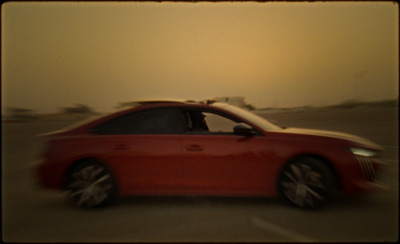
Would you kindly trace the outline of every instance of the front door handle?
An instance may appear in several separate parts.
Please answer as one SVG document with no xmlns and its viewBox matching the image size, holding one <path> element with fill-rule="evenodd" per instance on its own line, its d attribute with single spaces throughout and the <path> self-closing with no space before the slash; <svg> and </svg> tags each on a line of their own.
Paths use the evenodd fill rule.
<svg viewBox="0 0 400 244">
<path fill-rule="evenodd" d="M 204 147 L 200 145 L 194 144 L 190 145 L 187 145 L 186 148 L 188 151 L 203 151 L 204 149 Z"/>
</svg>

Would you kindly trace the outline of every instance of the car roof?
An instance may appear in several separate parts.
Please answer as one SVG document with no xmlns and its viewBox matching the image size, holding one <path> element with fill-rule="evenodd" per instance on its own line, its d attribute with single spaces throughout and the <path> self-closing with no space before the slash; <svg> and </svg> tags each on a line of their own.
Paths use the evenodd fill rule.
<svg viewBox="0 0 400 244">
<path fill-rule="evenodd" d="M 214 100 L 206 100 L 200 101 L 188 100 L 170 99 L 161 99 L 157 100 L 142 100 L 129 102 L 123 103 L 124 108 L 125 107 L 136 106 L 152 104 L 159 104 L 172 103 L 191 104 L 207 104 L 207 105 L 211 104 L 215 102 Z"/>
</svg>

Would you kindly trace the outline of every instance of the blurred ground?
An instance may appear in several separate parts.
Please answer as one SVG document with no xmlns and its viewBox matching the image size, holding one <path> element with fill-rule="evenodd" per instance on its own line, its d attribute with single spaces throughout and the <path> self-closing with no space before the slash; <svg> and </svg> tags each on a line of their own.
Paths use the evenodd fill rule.
<svg viewBox="0 0 400 244">
<path fill-rule="evenodd" d="M 188 197 L 123 197 L 114 205 L 107 208 L 88 211 L 72 207 L 65 203 L 63 193 L 40 189 L 35 186 L 30 164 L 38 157 L 40 146 L 33 135 L 40 133 L 56 130 L 72 123 L 72 121 L 46 121 L 11 123 L 2 124 L 2 239 L 7 242 L 116 242 L 201 241 L 248 242 L 252 241 L 273 242 L 287 241 L 348 242 L 372 242 L 396 241 L 398 237 L 398 107 L 394 108 L 376 108 L 326 109 L 283 112 L 254 111 L 267 118 L 275 120 L 284 126 L 332 130 L 350 133 L 365 137 L 384 146 L 386 150 L 384 158 L 388 165 L 381 179 L 391 187 L 388 191 L 371 195 L 351 197 L 338 196 L 325 208 L 315 211 L 306 211 L 288 206 L 278 199 L 268 198 L 216 198 Z"/>
</svg>

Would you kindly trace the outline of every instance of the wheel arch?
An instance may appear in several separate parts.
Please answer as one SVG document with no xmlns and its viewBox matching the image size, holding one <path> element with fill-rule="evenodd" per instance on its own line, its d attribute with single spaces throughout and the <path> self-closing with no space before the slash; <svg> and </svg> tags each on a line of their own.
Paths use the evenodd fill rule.
<svg viewBox="0 0 400 244">
<path fill-rule="evenodd" d="M 95 163 L 100 164 L 106 168 L 111 174 L 113 178 L 113 180 L 116 186 L 116 190 L 119 191 L 119 186 L 118 181 L 112 167 L 111 167 L 106 163 L 104 161 L 97 158 L 88 156 L 89 157 L 82 157 L 73 161 L 73 163 L 71 163 L 65 172 L 64 176 L 63 177 L 62 185 L 63 189 L 67 189 L 67 186 L 68 178 L 71 173 L 75 168 L 84 163 L 90 161 Z"/>
</svg>

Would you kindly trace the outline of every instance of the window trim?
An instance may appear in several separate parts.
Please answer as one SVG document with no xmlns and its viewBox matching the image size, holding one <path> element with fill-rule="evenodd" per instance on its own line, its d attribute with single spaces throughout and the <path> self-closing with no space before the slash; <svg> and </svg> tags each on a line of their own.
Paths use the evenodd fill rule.
<svg viewBox="0 0 400 244">
<path fill-rule="evenodd" d="M 148 108 L 140 110 L 133 111 L 129 113 L 116 117 L 113 118 L 97 125 L 90 129 L 90 133 L 97 135 L 115 135 L 122 136 L 127 135 L 125 136 L 140 135 L 179 135 L 184 133 L 183 123 L 181 118 L 180 117 L 179 111 L 180 110 L 175 107 L 158 107 L 154 108 Z M 142 133 L 144 132 L 136 133 L 125 133 L 122 131 L 118 133 L 105 133 L 100 131 L 102 130 L 98 128 L 104 126 L 111 123 L 114 121 L 119 120 L 135 114 L 150 112 L 158 110 L 169 110 L 173 115 L 175 121 L 180 122 L 177 126 L 177 131 L 175 132 L 168 132 L 162 133 L 158 132 Z"/>
<path fill-rule="evenodd" d="M 231 120 L 237 124 L 242 123 L 249 125 L 256 132 L 254 136 L 263 136 L 263 134 L 257 129 L 240 118 L 219 110 L 218 109 L 199 107 L 180 107 L 178 108 L 181 112 L 182 115 L 184 112 L 199 111 L 203 113 L 211 113 L 225 118 Z M 188 135 L 204 135 L 225 136 L 238 136 L 240 135 L 236 135 L 233 131 L 232 133 L 226 132 L 205 132 L 189 131 L 182 117 L 181 121 L 183 129 L 183 134 Z"/>
</svg>

